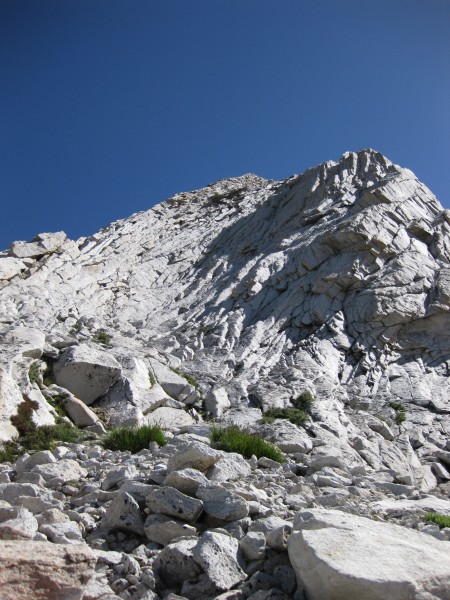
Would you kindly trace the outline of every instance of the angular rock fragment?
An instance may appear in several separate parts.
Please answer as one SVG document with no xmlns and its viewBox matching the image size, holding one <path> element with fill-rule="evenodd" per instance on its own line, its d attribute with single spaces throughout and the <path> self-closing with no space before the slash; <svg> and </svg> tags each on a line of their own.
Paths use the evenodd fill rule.
<svg viewBox="0 0 450 600">
<path fill-rule="evenodd" d="M 228 590 L 238 583 L 244 580 L 246 576 L 239 563 L 239 542 L 233 538 L 223 534 L 214 532 L 205 532 L 198 541 L 196 545 L 192 550 L 192 555 L 195 562 L 200 565 L 208 577 L 214 584 L 218 590 L 223 591 Z"/>
<path fill-rule="evenodd" d="M 164 486 L 170 486 L 185 494 L 194 495 L 200 485 L 208 484 L 208 478 L 196 469 L 188 468 L 177 471 L 172 471 L 168 473 L 164 481 Z"/>
<path fill-rule="evenodd" d="M 169 458 L 167 465 L 167 470 L 168 472 L 181 470 L 187 468 L 193 468 L 198 470 L 204 472 L 222 458 L 222 453 L 200 442 L 194 441 L 182 446 L 174 455 Z"/>
<path fill-rule="evenodd" d="M 153 490 L 146 496 L 146 504 L 150 512 L 155 513 L 161 513 L 166 515 L 175 517 L 184 521 L 190 521 L 195 522 L 199 517 L 203 509 L 203 504 L 200 500 L 190 497 L 171 487 L 161 487 L 155 486 Z"/>
<path fill-rule="evenodd" d="M 196 495 L 203 503 L 203 509 L 208 516 L 223 522 L 231 522 L 246 517 L 249 512 L 248 503 L 241 497 L 223 488 L 219 485 L 210 484 L 208 485 L 201 485 L 197 490 Z"/>
<path fill-rule="evenodd" d="M 144 528 L 144 524 L 138 503 L 130 494 L 120 491 L 117 496 L 108 507 L 106 513 L 102 519 L 100 524 L 101 528 L 110 529 L 118 529 L 127 532 L 135 533 L 139 535 L 145 535 Z"/>
<path fill-rule="evenodd" d="M 165 546 L 177 538 L 187 536 L 195 536 L 197 532 L 195 528 L 182 521 L 160 514 L 150 514 L 147 518 L 144 524 L 145 533 L 148 539 L 151 541 L 159 544 Z"/>
</svg>

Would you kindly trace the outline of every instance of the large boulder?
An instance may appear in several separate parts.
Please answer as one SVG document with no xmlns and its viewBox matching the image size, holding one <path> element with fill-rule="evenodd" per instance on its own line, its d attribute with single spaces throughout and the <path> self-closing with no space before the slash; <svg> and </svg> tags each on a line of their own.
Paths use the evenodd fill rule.
<svg viewBox="0 0 450 600">
<path fill-rule="evenodd" d="M 82 600 L 85 587 L 93 575 L 96 558 L 88 546 L 84 545 L 60 545 L 44 542 L 15 541 L 3 541 L 0 545 L 0 597 L 4 600 L 67 600 Z"/>
<path fill-rule="evenodd" d="M 69 348 L 63 352 L 54 366 L 54 374 L 56 383 L 68 390 L 88 405 L 107 392 L 110 387 L 121 377 L 121 367 L 112 354 L 83 344 Z"/>
<path fill-rule="evenodd" d="M 450 554 L 448 550 L 448 543 L 411 529 L 388 523 L 380 522 L 342 512 L 323 509 L 313 509 L 297 514 L 294 521 L 294 530 L 288 541 L 289 556 L 300 586 L 304 587 L 308 600 L 347 600 L 351 598 L 363 598 L 367 600 L 409 600 L 413 598 L 419 600 L 448 600 L 450 596 Z"/>
</svg>

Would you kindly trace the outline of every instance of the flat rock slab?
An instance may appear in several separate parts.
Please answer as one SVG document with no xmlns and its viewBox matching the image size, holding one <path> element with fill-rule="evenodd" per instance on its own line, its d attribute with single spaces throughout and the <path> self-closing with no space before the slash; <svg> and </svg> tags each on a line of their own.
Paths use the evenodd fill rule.
<svg viewBox="0 0 450 600">
<path fill-rule="evenodd" d="M 0 544 L 0 597 L 5 600 L 81 600 L 83 596 L 85 587 L 93 575 L 96 558 L 88 546 L 84 545 L 59 545 L 46 542 L 14 541 L 5 541 Z"/>
<path fill-rule="evenodd" d="M 288 541 L 289 556 L 299 582 L 304 586 L 308 600 L 348 600 L 353 597 L 368 600 L 407 600 L 413 599 L 432 600 L 436 599 L 446 600 L 450 598 L 450 555 L 447 542 L 437 540 L 430 536 L 401 526 L 372 520 L 341 512 L 322 509 L 314 509 L 296 514 L 294 522 L 294 530 Z"/>
<path fill-rule="evenodd" d="M 54 366 L 54 374 L 56 383 L 70 391 L 74 395 L 88 405 L 107 392 L 110 387 L 121 377 L 121 366 L 112 354 L 83 344 L 68 349 L 63 352 Z"/>
</svg>

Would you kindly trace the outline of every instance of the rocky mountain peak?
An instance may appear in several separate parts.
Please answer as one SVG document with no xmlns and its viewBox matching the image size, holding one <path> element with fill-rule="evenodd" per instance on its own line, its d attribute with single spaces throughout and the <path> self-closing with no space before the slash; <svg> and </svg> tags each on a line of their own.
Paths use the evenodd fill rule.
<svg viewBox="0 0 450 600">
<path fill-rule="evenodd" d="M 448 598 L 450 563 L 438 560 L 450 531 L 423 522 L 426 511 L 450 516 L 448 497 L 450 474 L 450 214 L 412 172 L 394 164 L 376 150 L 351 152 L 279 182 L 249 174 L 219 181 L 199 190 L 183 193 L 78 240 L 70 240 L 63 232 L 39 234 L 33 241 L 15 242 L 0 255 L 0 442 L 16 438 L 25 422 L 30 428 L 66 421 L 99 437 L 85 445 L 72 443 L 19 458 L 14 465 L 0 465 L 0 538 L 16 540 L 0 547 L 0 562 L 8 565 L 23 554 L 23 539 L 42 546 L 21 561 L 25 590 L 30 572 L 47 572 L 39 557 L 47 554 L 54 563 L 57 585 L 42 577 L 41 586 L 64 586 L 79 599 L 159 600 L 172 592 L 190 600 L 240 600 L 324 598 L 359 597 L 386 598 L 386 590 L 399 590 L 399 600 L 413 588 L 417 598 Z M 282 466 L 266 456 L 245 458 L 212 447 L 212 425 L 238 425 L 275 443 L 286 459 Z M 155 441 L 136 455 L 110 451 L 100 446 L 106 429 L 119 425 L 160 425 L 170 440 L 160 449 Z M 56 552 L 52 544 L 81 544 L 72 553 L 72 580 L 65 578 L 67 554 Z M 99 569 L 86 590 L 80 589 L 95 561 Z M 374 565 L 376 577 L 360 566 L 359 558 Z M 14 584 L 0 576 L 0 596 Z M 343 550 L 330 559 L 329 546 Z"/>
</svg>

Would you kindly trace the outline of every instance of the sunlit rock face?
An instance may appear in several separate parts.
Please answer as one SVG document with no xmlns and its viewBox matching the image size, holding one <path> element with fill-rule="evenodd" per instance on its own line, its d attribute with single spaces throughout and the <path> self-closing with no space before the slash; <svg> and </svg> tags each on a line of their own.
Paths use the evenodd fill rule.
<svg viewBox="0 0 450 600">
<path fill-rule="evenodd" d="M 181 193 L 147 211 L 117 222 L 89 237 L 73 242 L 60 233 L 42 235 L 28 243 L 15 243 L 0 255 L 0 324 L 4 341 L 0 364 L 24 391 L 35 385 L 24 375 L 32 359 L 18 344 L 5 346 L 15 328 L 26 327 L 46 334 L 43 358 L 56 364 L 69 345 L 84 344 L 108 354 L 121 378 L 94 403 L 107 411 L 114 422 L 143 423 L 158 409 L 199 408 L 201 397 L 207 398 L 214 416 L 257 427 L 263 411 L 271 406 L 286 407 L 306 389 L 315 397 L 306 431 L 318 457 L 335 455 L 348 464 L 391 468 L 403 477 L 430 483 L 430 466 L 422 460 L 444 450 L 450 431 L 449 381 L 450 215 L 411 171 L 401 168 L 373 149 L 344 154 L 338 162 L 327 162 L 279 183 L 250 175 L 222 180 L 198 191 Z M 305 432 L 288 431 L 286 443 L 305 445 Z M 170 366 L 193 377 L 199 387 L 170 370 Z"/>
</svg>

